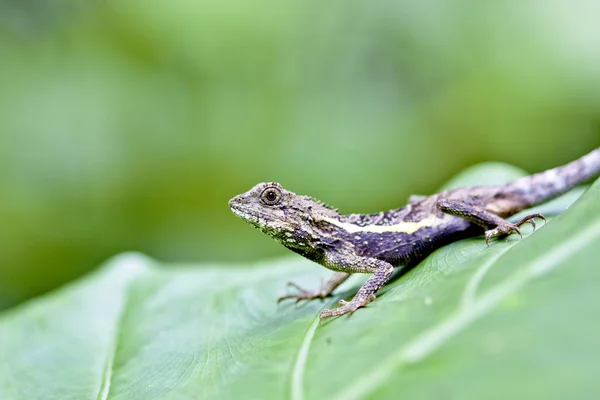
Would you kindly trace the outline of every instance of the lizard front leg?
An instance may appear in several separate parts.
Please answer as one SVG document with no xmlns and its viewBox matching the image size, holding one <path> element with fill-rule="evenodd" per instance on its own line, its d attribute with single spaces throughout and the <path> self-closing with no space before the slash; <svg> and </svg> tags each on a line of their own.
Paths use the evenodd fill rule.
<svg viewBox="0 0 600 400">
<path fill-rule="evenodd" d="M 362 257 L 347 253 L 331 253 L 326 256 L 327 262 L 329 268 L 343 269 L 354 272 L 361 273 L 374 273 L 362 286 L 350 302 L 340 300 L 338 308 L 332 309 L 325 309 L 320 312 L 320 320 L 327 318 L 352 313 L 361 307 L 365 307 L 369 303 L 375 299 L 375 294 L 390 278 L 394 269 L 392 265 L 379 259 Z"/>
<path fill-rule="evenodd" d="M 463 218 L 473 223 L 486 229 L 485 234 L 485 240 L 488 245 L 491 238 L 506 235 L 515 232 L 522 237 L 519 227 L 526 223 L 530 223 L 535 230 L 536 225 L 533 219 L 539 218 L 546 222 L 545 217 L 541 214 L 532 214 L 525 217 L 516 223 L 512 223 L 497 215 L 485 209 L 483 205 L 473 202 L 463 200 L 451 199 L 440 199 L 437 204 L 438 208 L 445 213 Z"/>
<path fill-rule="evenodd" d="M 308 290 L 304 289 L 292 282 L 288 282 L 288 286 L 294 287 L 298 292 L 298 293 L 284 295 L 278 298 L 278 302 L 287 299 L 296 299 L 296 303 L 302 300 L 309 300 L 318 298 L 323 299 L 331 295 L 333 291 L 345 281 L 352 274 L 345 272 L 336 272 L 325 284 L 321 286 L 319 290 Z"/>
</svg>

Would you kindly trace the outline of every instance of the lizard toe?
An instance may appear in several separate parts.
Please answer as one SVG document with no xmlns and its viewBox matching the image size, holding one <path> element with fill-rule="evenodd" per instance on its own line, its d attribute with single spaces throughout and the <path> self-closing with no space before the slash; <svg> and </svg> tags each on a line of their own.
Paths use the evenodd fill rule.
<svg viewBox="0 0 600 400">
<path fill-rule="evenodd" d="M 546 221 L 547 222 L 545 217 L 541 214 L 537 213 L 536 214 L 532 214 L 525 217 L 516 223 L 515 225 L 519 227 L 526 223 L 530 223 L 532 226 L 534 231 L 536 228 L 536 224 L 534 220 L 536 218 L 542 219 L 545 225 Z"/>
<path fill-rule="evenodd" d="M 342 300 L 340 302 L 340 307 L 333 309 L 325 309 L 321 311 L 320 316 L 321 321 L 327 318 L 340 316 L 348 314 L 352 314 L 354 312 L 359 308 L 364 306 L 358 302 L 352 301 L 349 302 Z"/>
<path fill-rule="evenodd" d="M 295 299 L 295 302 L 298 303 L 303 300 L 310 300 L 319 298 L 323 299 L 327 296 L 322 290 L 316 291 L 312 291 L 304 289 L 295 284 L 291 282 L 288 282 L 288 286 L 294 287 L 298 292 L 296 293 L 286 294 L 278 298 L 277 303 L 279 303 L 284 300 L 289 299 Z"/>
<path fill-rule="evenodd" d="M 506 236 L 514 232 L 518 234 L 522 239 L 522 234 L 519 228 L 516 224 L 506 223 L 507 224 L 500 225 L 493 229 L 485 231 L 485 237 L 486 243 L 489 247 L 490 240 L 494 237 Z"/>
</svg>

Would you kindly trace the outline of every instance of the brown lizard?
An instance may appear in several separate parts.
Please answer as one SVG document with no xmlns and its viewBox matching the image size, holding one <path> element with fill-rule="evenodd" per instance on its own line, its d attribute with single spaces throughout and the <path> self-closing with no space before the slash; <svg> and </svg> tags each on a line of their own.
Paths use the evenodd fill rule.
<svg viewBox="0 0 600 400">
<path fill-rule="evenodd" d="M 282 296 L 280 300 L 292 298 L 298 301 L 327 297 L 353 273 L 369 273 L 373 274 L 362 286 L 351 301 L 340 300 L 339 308 L 322 310 L 320 319 L 351 313 L 375 299 L 375 294 L 390 278 L 396 266 L 415 265 L 434 250 L 448 243 L 484 232 L 488 245 L 491 238 L 516 233 L 521 235 L 520 226 L 528 222 L 535 228 L 534 218 L 546 219 L 540 214 L 531 214 L 513 224 L 505 219 L 523 210 L 547 201 L 600 174 L 600 147 L 588 154 L 566 165 L 514 180 L 504 185 L 464 187 L 445 191 L 429 196 L 412 196 L 405 207 L 375 214 L 356 214 L 342 215 L 335 209 L 309 196 L 298 195 L 285 189 L 276 182 L 260 183 L 245 193 L 230 199 L 229 206 L 234 213 L 293 251 L 336 272 L 328 282 L 316 291 L 306 290 L 292 284 L 298 292 Z"/>
</svg>

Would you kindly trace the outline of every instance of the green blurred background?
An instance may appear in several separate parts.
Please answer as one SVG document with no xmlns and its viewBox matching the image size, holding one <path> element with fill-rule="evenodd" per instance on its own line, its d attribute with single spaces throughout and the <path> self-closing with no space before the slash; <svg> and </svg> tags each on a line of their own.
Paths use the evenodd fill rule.
<svg viewBox="0 0 600 400">
<path fill-rule="evenodd" d="M 0 2 L 0 308 L 5 308 L 76 278 L 118 252 L 136 250 L 165 261 L 245 261 L 287 253 L 285 249 L 234 217 L 227 208 L 228 199 L 261 181 L 277 180 L 292 191 L 313 195 L 348 212 L 371 212 L 400 206 L 411 193 L 429 194 L 463 168 L 480 161 L 501 160 L 533 172 L 568 162 L 600 145 L 600 1 L 565 1 L 488 2 L 474 1 L 305 1 L 301 2 L 111 1 L 106 2 L 7 0 Z"/>
</svg>

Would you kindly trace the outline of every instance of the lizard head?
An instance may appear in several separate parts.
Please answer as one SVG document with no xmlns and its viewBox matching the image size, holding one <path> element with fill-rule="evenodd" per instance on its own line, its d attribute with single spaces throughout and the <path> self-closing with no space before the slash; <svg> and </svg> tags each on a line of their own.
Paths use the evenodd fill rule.
<svg viewBox="0 0 600 400">
<path fill-rule="evenodd" d="M 336 210 L 308 196 L 302 196 L 286 190 L 280 184 L 273 182 L 258 184 L 248 191 L 233 198 L 229 201 L 229 206 L 232 212 L 265 233 L 286 245 L 302 238 L 309 240 L 318 222 L 326 218 L 336 217 L 338 214 Z"/>
</svg>

